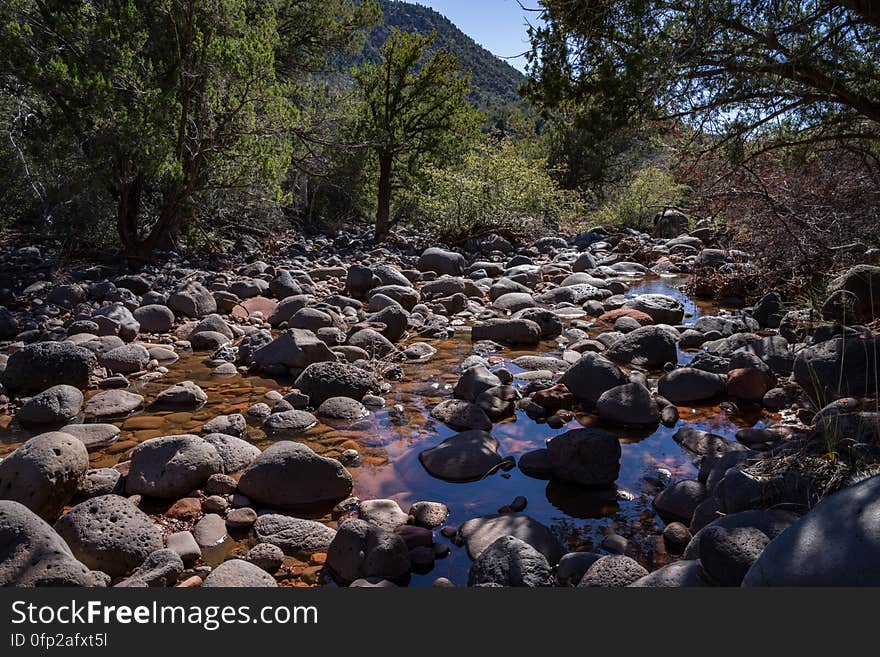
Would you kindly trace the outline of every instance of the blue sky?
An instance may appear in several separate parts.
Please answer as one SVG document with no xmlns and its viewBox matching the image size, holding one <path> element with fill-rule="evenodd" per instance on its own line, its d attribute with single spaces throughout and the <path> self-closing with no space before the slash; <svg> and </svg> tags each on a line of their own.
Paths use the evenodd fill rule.
<svg viewBox="0 0 880 657">
<path fill-rule="evenodd" d="M 537 13 L 524 11 L 516 0 L 410 0 L 415 3 L 431 7 L 448 18 L 465 33 L 495 55 L 501 57 L 520 70 L 524 70 L 525 61 L 523 57 L 511 59 L 527 50 L 529 46 L 526 31 L 526 21 L 536 22 Z M 522 4 L 528 8 L 538 7 L 537 0 L 523 0 Z"/>
</svg>

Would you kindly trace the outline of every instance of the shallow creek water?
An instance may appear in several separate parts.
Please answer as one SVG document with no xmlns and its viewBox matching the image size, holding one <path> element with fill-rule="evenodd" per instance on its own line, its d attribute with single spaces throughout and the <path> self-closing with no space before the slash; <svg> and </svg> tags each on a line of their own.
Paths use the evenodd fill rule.
<svg viewBox="0 0 880 657">
<path fill-rule="evenodd" d="M 361 454 L 359 463 L 349 467 L 355 481 L 353 494 L 361 499 L 392 498 L 405 510 L 418 500 L 442 501 L 451 509 L 450 524 L 458 524 L 477 516 L 494 513 L 521 494 L 529 500 L 525 513 L 550 527 L 569 550 L 598 549 L 604 535 L 614 532 L 630 540 L 629 554 L 652 570 L 676 558 L 665 552 L 660 535 L 664 524 L 654 513 L 650 502 L 658 491 L 653 482 L 658 468 L 669 469 L 674 480 L 695 477 L 696 468 L 691 459 L 671 438 L 676 429 L 662 427 L 652 432 L 619 432 L 623 445 L 620 475 L 615 489 L 597 491 L 529 478 L 516 468 L 470 483 L 448 483 L 430 476 L 419 463 L 418 453 L 457 433 L 427 415 L 434 405 L 451 397 L 462 360 L 474 352 L 466 328 L 461 326 L 452 339 L 432 344 L 439 351 L 427 361 L 403 363 L 404 380 L 391 383 L 391 391 L 385 395 L 387 405 L 354 424 L 329 426 L 322 423 L 296 438 L 322 455 L 338 457 L 345 449 L 354 448 Z M 132 389 L 146 396 L 145 410 L 116 423 L 123 430 L 119 441 L 108 448 L 90 455 L 91 467 L 110 467 L 123 460 L 137 443 L 162 435 L 200 432 L 201 424 L 221 414 L 242 412 L 272 390 L 287 392 L 293 381 L 250 376 L 216 377 L 203 362 L 204 355 L 183 353 L 166 377 Z M 517 412 L 516 417 L 495 425 L 492 433 L 499 440 L 501 456 L 516 456 L 544 446 L 547 440 L 565 431 L 595 423 L 596 417 L 581 413 L 558 431 Z M 760 424 L 761 418 L 746 418 L 728 414 L 722 407 L 680 408 L 681 422 L 731 438 L 739 429 Z M 195 411 L 161 411 L 149 408 L 156 395 L 171 384 L 192 379 L 208 393 L 209 403 Z M 678 289 L 685 281 L 683 277 L 651 278 L 636 282 L 626 296 L 657 292 L 674 296 L 685 304 L 687 324 L 716 308 L 695 303 Z M 457 585 L 465 585 L 470 561 L 464 548 L 452 547 L 449 557 L 437 561 L 434 570 L 425 575 L 413 575 L 410 585 L 428 585 L 435 577 L 447 577 Z M 506 349 L 490 356 L 493 367 L 506 367 L 516 374 L 522 372 L 509 361 L 521 355 L 562 355 L 557 341 L 548 341 L 526 351 Z M 0 456 L 8 453 L 31 435 L 21 430 L 11 418 L 0 416 Z M 231 550 L 246 548 L 247 540 L 230 541 L 205 559 L 216 564 Z M 257 424 L 250 425 L 248 439 L 264 449 L 269 443 Z M 680 352 L 680 362 L 688 362 L 693 354 Z M 527 383 L 517 378 L 514 384 L 523 386 Z M 436 541 L 448 541 L 436 532 Z"/>
</svg>

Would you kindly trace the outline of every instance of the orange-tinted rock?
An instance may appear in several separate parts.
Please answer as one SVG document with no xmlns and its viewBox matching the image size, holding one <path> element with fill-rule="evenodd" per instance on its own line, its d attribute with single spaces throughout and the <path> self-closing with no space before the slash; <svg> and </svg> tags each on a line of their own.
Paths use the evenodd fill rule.
<svg viewBox="0 0 880 657">
<path fill-rule="evenodd" d="M 597 321 L 612 325 L 621 317 L 629 317 L 636 320 L 643 326 L 650 325 L 654 323 L 653 319 L 648 314 L 638 310 L 630 308 L 622 308 L 606 312 L 599 317 Z"/>
<path fill-rule="evenodd" d="M 252 316 L 257 312 L 260 312 L 264 318 L 268 318 L 275 310 L 278 304 L 276 300 L 261 296 L 257 296 L 243 301 L 235 306 L 231 312 L 231 316 L 239 318 L 246 319 Z"/>
<path fill-rule="evenodd" d="M 728 374 L 728 395 L 734 398 L 749 401 L 760 402 L 771 387 L 771 382 L 769 377 L 766 373 L 754 368 L 746 368 L 733 370 Z"/>
<path fill-rule="evenodd" d="M 533 396 L 533 401 L 548 410 L 555 411 L 562 409 L 571 409 L 574 404 L 574 397 L 567 387 L 563 383 L 537 392 Z"/>
<path fill-rule="evenodd" d="M 187 521 L 193 521 L 199 518 L 202 512 L 201 501 L 197 498 L 182 498 L 176 502 L 166 511 L 164 515 L 169 518 Z"/>
</svg>

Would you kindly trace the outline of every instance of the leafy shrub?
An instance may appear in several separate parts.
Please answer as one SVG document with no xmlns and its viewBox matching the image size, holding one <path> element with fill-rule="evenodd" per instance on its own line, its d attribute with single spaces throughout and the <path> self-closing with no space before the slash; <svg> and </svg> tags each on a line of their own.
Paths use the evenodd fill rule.
<svg viewBox="0 0 880 657">
<path fill-rule="evenodd" d="M 626 186 L 599 209 L 590 215 L 590 223 L 606 226 L 627 227 L 645 230 L 652 226 L 654 215 L 666 206 L 682 206 L 689 187 L 676 181 L 667 170 L 654 166 L 641 169 Z"/>
<path fill-rule="evenodd" d="M 415 191 L 417 214 L 439 239 L 451 243 L 458 243 L 470 237 L 491 232 L 503 233 L 515 237 L 533 237 L 537 234 L 557 230 L 561 227 L 574 224 L 582 214 L 582 205 L 576 193 L 560 189 L 548 172 L 545 158 L 529 156 L 519 144 L 508 138 L 498 140 L 486 138 L 477 144 L 465 157 L 461 166 L 449 168 L 429 167 L 426 173 L 426 181 L 422 188 Z"/>
</svg>

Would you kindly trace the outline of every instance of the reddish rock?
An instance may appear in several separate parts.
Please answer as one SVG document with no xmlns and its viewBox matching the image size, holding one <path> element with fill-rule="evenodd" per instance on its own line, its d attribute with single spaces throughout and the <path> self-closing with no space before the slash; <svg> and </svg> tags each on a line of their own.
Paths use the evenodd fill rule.
<svg viewBox="0 0 880 657">
<path fill-rule="evenodd" d="M 636 320 L 643 326 L 654 324 L 654 322 L 650 315 L 638 310 L 631 308 L 621 308 L 615 310 L 609 311 L 601 315 L 597 320 L 601 322 L 612 325 L 621 317 L 629 317 Z"/>
<path fill-rule="evenodd" d="M 276 300 L 261 296 L 256 296 L 241 302 L 234 307 L 231 312 L 232 316 L 242 319 L 246 319 L 252 316 L 257 312 L 261 313 L 264 319 L 269 317 L 275 310 L 278 304 Z"/>
<path fill-rule="evenodd" d="M 533 396 L 533 402 L 551 411 L 555 411 L 563 409 L 567 410 L 572 408 L 574 404 L 574 397 L 567 387 L 563 384 L 559 384 L 552 387 L 536 392 Z"/>
<path fill-rule="evenodd" d="M 770 377 L 766 373 L 754 368 L 745 368 L 731 371 L 728 376 L 728 394 L 730 397 L 747 401 L 761 402 L 763 398 L 770 389 L 771 385 Z"/>
<path fill-rule="evenodd" d="M 183 498 L 174 503 L 165 513 L 164 515 L 169 518 L 185 521 L 193 521 L 198 519 L 202 513 L 202 508 L 201 501 L 197 498 L 189 497 L 191 498 Z"/>
</svg>

